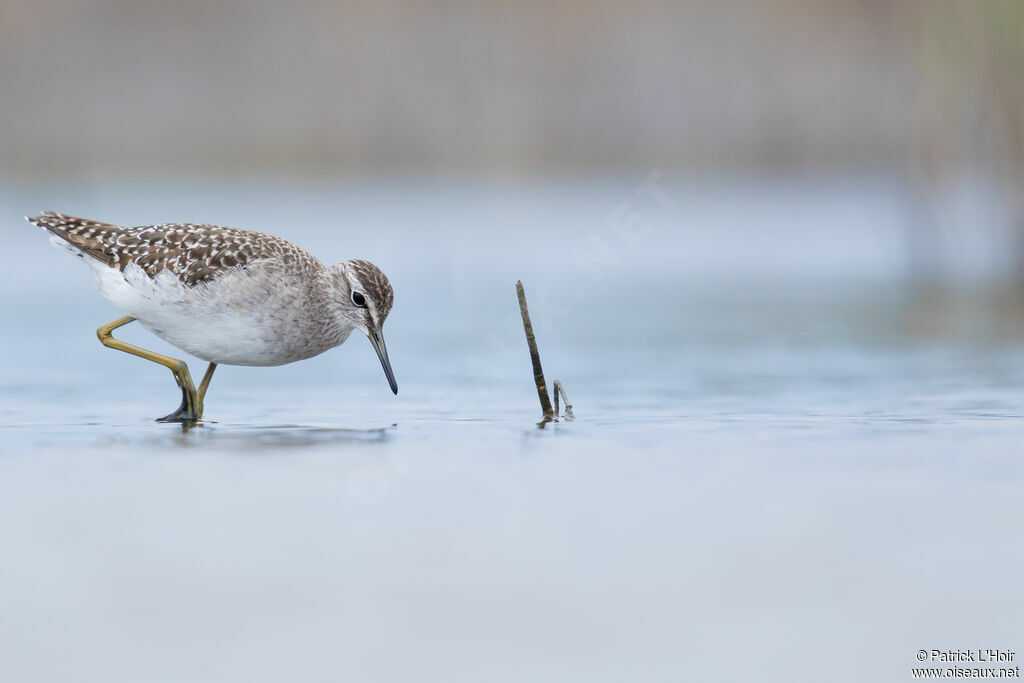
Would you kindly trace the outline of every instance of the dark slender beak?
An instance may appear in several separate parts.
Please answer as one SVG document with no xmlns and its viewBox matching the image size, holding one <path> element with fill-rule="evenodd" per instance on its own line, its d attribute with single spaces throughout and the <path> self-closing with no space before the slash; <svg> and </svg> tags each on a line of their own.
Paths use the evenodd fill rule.
<svg viewBox="0 0 1024 683">
<path fill-rule="evenodd" d="M 392 391 L 397 395 L 398 391 L 398 387 L 390 362 L 386 346 L 381 331 L 375 331 L 368 334 L 370 341 L 374 348 L 380 360 Z"/>
</svg>

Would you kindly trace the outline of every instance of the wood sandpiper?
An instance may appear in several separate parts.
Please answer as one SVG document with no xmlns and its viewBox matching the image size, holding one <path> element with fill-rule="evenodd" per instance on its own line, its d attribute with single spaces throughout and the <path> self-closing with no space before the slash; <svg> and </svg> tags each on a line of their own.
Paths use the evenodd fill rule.
<svg viewBox="0 0 1024 683">
<path fill-rule="evenodd" d="M 327 268 L 303 248 L 269 234 L 213 225 L 181 223 L 126 227 L 46 211 L 26 220 L 52 233 L 51 242 L 83 259 L 92 269 L 100 292 L 128 315 L 98 328 L 99 339 L 104 345 L 169 367 L 183 394 L 180 408 L 158 421 L 192 423 L 202 419 L 205 395 L 216 365 L 277 366 L 312 357 L 343 343 L 355 328 L 367 335 L 379 358 L 393 393 L 397 394 L 397 385 L 381 332 L 394 301 L 393 288 L 381 269 L 366 260 L 351 259 Z M 171 345 L 210 363 L 197 389 L 185 362 L 114 339 L 112 331 L 135 320 Z"/>
</svg>

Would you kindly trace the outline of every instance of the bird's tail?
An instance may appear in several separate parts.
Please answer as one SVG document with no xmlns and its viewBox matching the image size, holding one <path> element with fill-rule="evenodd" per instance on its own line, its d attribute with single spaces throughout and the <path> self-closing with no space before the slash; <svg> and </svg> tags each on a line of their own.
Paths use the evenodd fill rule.
<svg viewBox="0 0 1024 683">
<path fill-rule="evenodd" d="M 98 238 L 99 234 L 118 229 L 115 225 L 68 215 L 52 211 L 44 211 L 39 215 L 32 217 L 25 216 L 27 221 L 51 233 L 51 243 L 71 253 L 81 257 L 91 257 L 108 265 L 112 263 L 111 256 Z"/>
</svg>

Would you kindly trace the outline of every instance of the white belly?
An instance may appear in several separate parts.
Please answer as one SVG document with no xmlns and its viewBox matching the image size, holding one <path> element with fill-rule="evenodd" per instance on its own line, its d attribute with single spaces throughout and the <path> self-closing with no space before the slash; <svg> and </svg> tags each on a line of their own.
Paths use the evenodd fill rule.
<svg viewBox="0 0 1024 683">
<path fill-rule="evenodd" d="M 344 330 L 341 335 L 328 333 L 327 312 L 314 307 L 305 284 L 255 269 L 248 273 L 237 272 L 223 276 L 212 283 L 186 287 L 166 271 L 151 279 L 137 266 L 130 264 L 123 271 L 100 264 L 91 264 L 101 293 L 157 336 L 192 355 L 204 360 L 228 365 L 269 366 L 280 365 L 315 356 L 343 342 L 352 329 Z"/>
</svg>

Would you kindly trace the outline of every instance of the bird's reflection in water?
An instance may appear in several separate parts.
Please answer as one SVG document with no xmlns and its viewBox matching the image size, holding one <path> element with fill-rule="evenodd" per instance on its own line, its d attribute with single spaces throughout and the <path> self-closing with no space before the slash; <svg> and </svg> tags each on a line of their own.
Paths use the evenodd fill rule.
<svg viewBox="0 0 1024 683">
<path fill-rule="evenodd" d="M 116 448 L 145 446 L 154 450 L 184 448 L 243 454 L 266 452 L 277 449 L 296 449 L 348 443 L 368 444 L 386 441 L 391 431 L 397 428 L 396 423 L 388 427 L 361 429 L 300 425 L 296 424 L 246 425 L 229 425 L 212 422 L 200 422 L 189 425 L 168 425 L 169 429 L 164 434 L 157 436 L 137 432 L 130 434 L 111 433 L 103 437 L 97 445 Z"/>
</svg>

